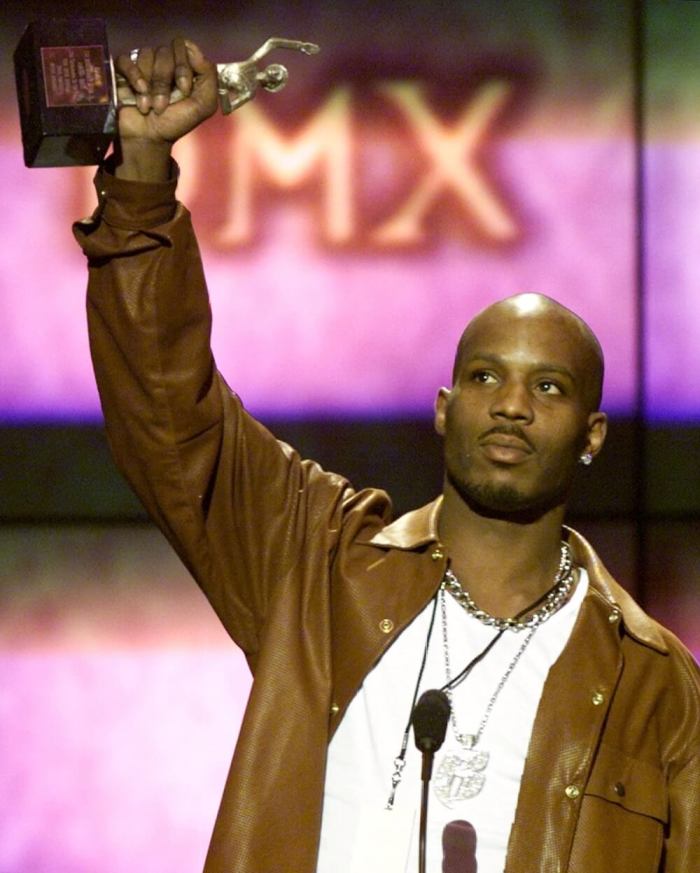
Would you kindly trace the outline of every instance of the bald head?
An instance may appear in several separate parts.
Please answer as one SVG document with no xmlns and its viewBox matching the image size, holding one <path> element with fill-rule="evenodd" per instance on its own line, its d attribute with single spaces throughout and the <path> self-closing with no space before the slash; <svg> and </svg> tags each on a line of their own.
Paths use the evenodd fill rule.
<svg viewBox="0 0 700 873">
<path fill-rule="evenodd" d="M 571 310 L 546 295 L 532 293 L 523 293 L 506 298 L 489 306 L 476 315 L 469 323 L 461 336 L 456 353 L 453 371 L 453 383 L 457 382 L 464 363 L 478 347 L 484 336 L 495 330 L 510 332 L 515 336 L 523 329 L 554 331 L 560 341 L 562 347 L 577 363 L 578 379 L 585 402 L 591 411 L 597 410 L 601 403 L 604 369 L 603 353 L 597 338 L 587 324 Z M 489 349 L 479 348 L 481 354 Z"/>
</svg>

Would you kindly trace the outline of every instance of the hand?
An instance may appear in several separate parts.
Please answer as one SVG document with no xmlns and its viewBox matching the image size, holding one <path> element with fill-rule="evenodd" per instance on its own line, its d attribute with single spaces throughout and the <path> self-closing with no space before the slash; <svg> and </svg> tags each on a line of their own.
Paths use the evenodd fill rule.
<svg viewBox="0 0 700 873">
<path fill-rule="evenodd" d="M 168 46 L 140 49 L 136 58 L 129 54 L 119 55 L 115 64 L 116 71 L 136 95 L 136 106 L 125 106 L 119 109 L 119 148 L 121 159 L 116 171 L 118 176 L 149 181 L 167 178 L 171 145 L 212 115 L 217 107 L 217 73 L 215 65 L 208 61 L 197 46 L 189 40 L 177 38 Z M 185 99 L 170 104 L 170 94 L 177 87 Z"/>
</svg>

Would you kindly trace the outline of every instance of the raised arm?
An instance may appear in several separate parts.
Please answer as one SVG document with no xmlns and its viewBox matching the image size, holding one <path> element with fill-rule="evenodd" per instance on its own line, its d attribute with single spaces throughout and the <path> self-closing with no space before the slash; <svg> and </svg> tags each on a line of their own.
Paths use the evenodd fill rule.
<svg viewBox="0 0 700 873">
<path fill-rule="evenodd" d="M 210 348 L 211 317 L 203 270 L 188 211 L 176 202 L 170 150 L 172 143 L 206 119 L 216 107 L 216 83 L 213 68 L 192 44 L 177 40 L 166 50 L 141 50 L 137 62 L 129 55 L 121 56 L 116 66 L 138 94 L 138 106 L 120 110 L 120 145 L 111 168 L 101 168 L 96 179 L 100 204 L 93 218 L 76 226 L 76 233 L 89 261 L 88 315 L 91 349 L 109 440 L 117 464 L 197 580 L 232 636 L 250 654 L 255 654 L 275 587 L 283 582 L 313 538 L 317 552 L 332 554 L 343 502 L 352 492 L 345 482 L 304 461 L 246 413 L 217 370 Z M 175 82 L 186 97 L 172 106 L 166 99 Z"/>
</svg>

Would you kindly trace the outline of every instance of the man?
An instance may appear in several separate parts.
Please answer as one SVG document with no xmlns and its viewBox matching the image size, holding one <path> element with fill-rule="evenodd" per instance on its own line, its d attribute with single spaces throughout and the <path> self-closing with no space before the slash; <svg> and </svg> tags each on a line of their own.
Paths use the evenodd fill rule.
<svg viewBox="0 0 700 873">
<path fill-rule="evenodd" d="M 437 394 L 435 424 L 444 441 L 444 494 L 434 502 L 391 523 L 389 498 L 378 490 L 354 491 L 346 481 L 301 458 L 248 415 L 216 370 L 209 347 L 210 315 L 202 270 L 188 214 L 176 201 L 170 146 L 215 111 L 215 70 L 194 44 L 175 39 L 173 46 L 120 58 L 117 66 L 137 94 L 137 107 L 121 111 L 117 159 L 98 173 L 99 210 L 75 230 L 91 264 L 88 306 L 92 351 L 108 432 L 116 460 L 248 659 L 255 680 L 207 858 L 206 873 L 343 873 L 415 870 L 419 760 L 405 729 L 413 704 L 425 688 L 444 687 L 453 705 L 447 740 L 435 764 L 427 869 L 517 873 L 692 873 L 700 860 L 700 688 L 697 665 L 674 637 L 641 612 L 580 536 L 562 526 L 575 467 L 593 461 L 605 440 L 606 418 L 599 410 L 603 359 L 596 339 L 577 316 L 548 298 L 527 294 L 499 302 L 472 320 L 459 343 L 452 386 Z M 173 82 L 186 95 L 182 103 L 167 105 Z"/>
</svg>

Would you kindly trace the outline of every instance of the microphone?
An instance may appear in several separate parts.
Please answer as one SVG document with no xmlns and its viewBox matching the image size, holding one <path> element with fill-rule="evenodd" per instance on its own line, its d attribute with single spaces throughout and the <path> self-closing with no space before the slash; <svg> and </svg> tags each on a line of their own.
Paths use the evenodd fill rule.
<svg viewBox="0 0 700 873">
<path fill-rule="evenodd" d="M 436 689 L 432 689 L 423 693 L 416 705 L 411 716 L 416 746 L 422 753 L 422 794 L 419 833 L 419 873 L 425 873 L 428 796 L 429 781 L 431 777 L 434 753 L 443 745 L 451 709 L 449 700 L 444 692 Z"/>
<path fill-rule="evenodd" d="M 413 711 L 411 720 L 413 725 L 415 742 L 418 749 L 432 758 L 432 754 L 442 746 L 445 736 L 451 708 L 449 700 L 444 692 L 436 689 L 432 689 L 423 693 Z"/>
</svg>

